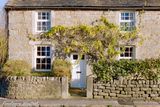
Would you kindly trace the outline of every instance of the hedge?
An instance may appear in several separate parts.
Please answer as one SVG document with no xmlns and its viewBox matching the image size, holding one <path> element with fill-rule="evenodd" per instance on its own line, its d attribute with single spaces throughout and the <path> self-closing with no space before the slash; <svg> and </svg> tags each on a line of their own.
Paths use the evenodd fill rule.
<svg viewBox="0 0 160 107">
<path fill-rule="evenodd" d="M 120 77 L 124 77 L 130 79 L 128 78 L 135 79 L 149 79 L 156 80 L 160 78 L 160 58 L 156 59 L 152 59 L 138 60 L 127 60 L 111 61 L 112 62 L 104 61 L 100 61 L 93 64 L 93 70 L 96 75 L 97 75 L 97 79 L 103 80 L 107 81 L 113 79 L 118 79 Z"/>
</svg>

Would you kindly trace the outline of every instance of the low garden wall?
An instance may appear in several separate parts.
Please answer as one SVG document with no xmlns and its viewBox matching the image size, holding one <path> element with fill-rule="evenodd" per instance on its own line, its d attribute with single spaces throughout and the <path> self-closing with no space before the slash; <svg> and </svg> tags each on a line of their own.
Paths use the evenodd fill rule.
<svg viewBox="0 0 160 107">
<path fill-rule="evenodd" d="M 68 95 L 68 79 L 64 77 L 60 78 L 61 77 L 18 77 L 14 76 L 14 77 L 1 78 L 0 81 L 0 95 L 3 97 L 19 99 L 43 99 L 62 98 L 66 98 Z"/>
<path fill-rule="evenodd" d="M 87 97 L 89 98 L 93 98 L 110 99 L 120 99 L 125 98 L 133 100 L 160 100 L 160 80 L 130 80 L 126 79 L 116 80 L 112 80 L 108 82 L 103 82 L 99 81 L 92 77 L 88 77 L 87 82 Z"/>
</svg>

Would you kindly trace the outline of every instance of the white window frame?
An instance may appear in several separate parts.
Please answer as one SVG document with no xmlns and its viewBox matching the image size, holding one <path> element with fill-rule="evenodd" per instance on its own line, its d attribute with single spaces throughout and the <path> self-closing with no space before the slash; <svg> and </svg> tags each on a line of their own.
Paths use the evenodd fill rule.
<svg viewBox="0 0 160 107">
<path fill-rule="evenodd" d="M 133 30 L 122 30 L 121 28 L 121 24 L 122 22 L 127 23 L 132 23 L 133 21 L 134 25 L 133 28 L 136 27 L 136 12 L 134 11 L 120 11 L 119 18 L 119 22 L 120 30 L 124 32 L 128 32 Z M 128 14 L 133 13 L 133 19 L 131 20 L 124 20 L 126 19 L 123 20 L 121 19 L 122 15 L 121 17 L 122 13 L 125 13 L 123 14 L 128 13 L 130 13 Z"/>
<path fill-rule="evenodd" d="M 51 27 L 51 11 L 36 11 L 35 16 L 35 31 L 36 33 L 40 33 L 47 32 Z M 38 22 L 48 22 L 49 23 L 49 27 L 46 31 L 40 30 L 38 30 Z M 38 13 L 41 13 L 39 12 L 44 13 L 42 12 L 49 13 L 49 17 L 48 15 L 49 19 L 38 19 Z M 42 24 L 42 26 L 43 26 L 43 25 Z"/>
<path fill-rule="evenodd" d="M 44 72 L 48 72 L 51 71 L 52 67 L 52 46 L 50 45 L 35 45 L 34 48 L 34 71 Z M 50 65 L 51 63 L 51 68 L 49 69 L 39 69 L 35 68 L 37 67 L 37 61 L 36 63 L 37 59 L 38 58 L 50 58 L 51 62 Z M 38 56 L 37 53 L 37 48 L 39 47 L 50 47 L 50 56 Z"/>
<path fill-rule="evenodd" d="M 136 47 L 132 45 L 126 45 L 128 46 L 124 46 L 124 48 L 131 48 L 132 47 L 133 48 L 132 52 L 132 56 L 121 56 L 122 53 L 119 54 L 119 59 L 118 57 L 119 60 L 124 59 L 129 59 L 127 60 L 135 59 L 136 51 Z M 121 52 L 120 48 L 119 49 Z M 125 55 L 125 52 L 124 53 Z"/>
</svg>

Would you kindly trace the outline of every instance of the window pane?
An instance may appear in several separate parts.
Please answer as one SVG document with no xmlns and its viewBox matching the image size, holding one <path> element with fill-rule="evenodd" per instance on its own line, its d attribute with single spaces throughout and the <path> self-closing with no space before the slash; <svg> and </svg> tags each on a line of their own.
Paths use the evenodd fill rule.
<svg viewBox="0 0 160 107">
<path fill-rule="evenodd" d="M 125 31 L 129 31 L 128 30 L 129 23 L 127 22 L 122 22 L 120 23 L 121 29 L 121 30 Z"/>
<path fill-rule="evenodd" d="M 129 50 L 128 46 L 125 50 L 127 53 Z"/>
<path fill-rule="evenodd" d="M 120 51 L 124 50 L 122 49 L 124 48 L 120 47 Z"/>
<path fill-rule="evenodd" d="M 45 47 L 42 47 L 42 52 L 45 52 Z"/>
<path fill-rule="evenodd" d="M 125 20 L 129 20 L 129 17 L 125 17 Z"/>
<path fill-rule="evenodd" d="M 133 28 L 135 24 L 134 22 L 130 22 L 130 24 Z"/>
<path fill-rule="evenodd" d="M 47 25 L 47 23 L 46 22 L 42 22 L 42 25 L 43 27 Z"/>
<path fill-rule="evenodd" d="M 50 22 L 47 22 L 47 29 L 48 31 L 51 27 L 51 26 Z"/>
<path fill-rule="evenodd" d="M 41 12 L 38 12 L 38 19 L 41 19 Z"/>
<path fill-rule="evenodd" d="M 42 19 L 45 20 L 46 18 L 46 13 L 44 11 L 42 14 Z"/>
<path fill-rule="evenodd" d="M 43 31 L 47 31 L 47 28 L 45 27 L 42 28 Z"/>
<path fill-rule="evenodd" d="M 42 19 L 45 20 L 47 18 L 44 16 L 42 16 Z"/>
<path fill-rule="evenodd" d="M 40 53 L 43 54 L 40 56 L 45 56 L 45 52 Z"/>
<path fill-rule="evenodd" d="M 37 22 L 37 30 L 41 30 L 42 23 L 41 22 Z"/>
<path fill-rule="evenodd" d="M 50 47 L 47 47 L 47 52 L 50 52 Z"/>
<path fill-rule="evenodd" d="M 46 69 L 46 68 L 45 64 L 40 65 L 43 67 L 40 69 Z"/>
<path fill-rule="evenodd" d="M 37 58 L 36 62 L 39 63 L 40 63 L 40 58 Z"/>
<path fill-rule="evenodd" d="M 43 27 L 43 31 L 47 31 L 47 27 Z"/>
<path fill-rule="evenodd" d="M 51 65 L 49 64 L 47 64 L 47 69 L 51 69 Z"/>
<path fill-rule="evenodd" d="M 120 54 L 121 57 L 125 56 L 124 55 L 124 53 Z"/>
<path fill-rule="evenodd" d="M 40 64 L 37 64 L 36 67 L 36 69 L 41 69 Z"/>
<path fill-rule="evenodd" d="M 37 56 L 41 56 L 41 52 L 37 52 Z"/>
<path fill-rule="evenodd" d="M 37 51 L 40 51 L 41 48 L 39 47 L 37 47 Z"/>
<path fill-rule="evenodd" d="M 134 14 L 132 13 L 130 13 L 130 20 L 134 20 Z"/>
<path fill-rule="evenodd" d="M 121 20 L 124 20 L 126 18 L 122 17 L 121 16 Z"/>
<path fill-rule="evenodd" d="M 50 56 L 50 52 L 47 52 L 47 56 Z"/>
<path fill-rule="evenodd" d="M 85 55 L 82 55 L 82 58 L 80 59 L 84 60 L 85 59 Z"/>
<path fill-rule="evenodd" d="M 47 63 L 51 63 L 51 59 L 49 58 L 47 58 Z"/>
<path fill-rule="evenodd" d="M 125 13 L 125 17 L 129 17 L 129 13 Z"/>
<path fill-rule="evenodd" d="M 40 27 L 42 25 L 41 22 L 37 22 L 37 26 Z"/>
<path fill-rule="evenodd" d="M 73 55 L 73 60 L 78 60 L 78 55 Z"/>
<path fill-rule="evenodd" d="M 130 52 L 132 52 L 133 51 L 133 47 L 130 47 Z"/>
<path fill-rule="evenodd" d="M 122 14 L 120 15 L 124 17 L 124 13 L 120 13 Z"/>
<path fill-rule="evenodd" d="M 42 60 L 41 58 L 41 63 L 45 63 L 46 61 L 45 62 L 46 59 L 44 57 Z"/>
<path fill-rule="evenodd" d="M 129 57 L 129 53 L 126 53 L 125 51 L 125 57 Z"/>
<path fill-rule="evenodd" d="M 50 18 L 50 15 L 48 11 L 47 13 L 47 20 L 51 19 Z"/>
<path fill-rule="evenodd" d="M 41 31 L 42 29 L 42 27 L 40 26 L 36 29 Z"/>
</svg>

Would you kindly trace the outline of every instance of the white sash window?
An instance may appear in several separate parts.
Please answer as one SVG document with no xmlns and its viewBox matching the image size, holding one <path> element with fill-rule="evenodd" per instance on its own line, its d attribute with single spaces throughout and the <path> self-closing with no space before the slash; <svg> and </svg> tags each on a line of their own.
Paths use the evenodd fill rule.
<svg viewBox="0 0 160 107">
<path fill-rule="evenodd" d="M 35 62 L 35 70 L 38 71 L 50 71 L 51 69 L 51 46 L 36 46 L 36 51 L 35 55 L 36 53 Z"/>
<path fill-rule="evenodd" d="M 133 12 L 121 12 L 120 15 L 120 27 L 121 31 L 131 31 L 135 29 L 135 13 Z"/>
<path fill-rule="evenodd" d="M 39 32 L 39 33 L 48 31 L 51 27 L 51 12 L 45 11 L 39 11 L 38 13 L 37 11 L 36 20 L 36 31 Z"/>
</svg>

